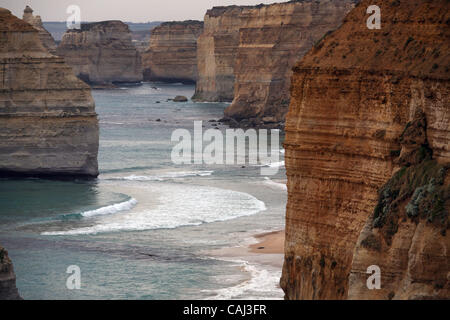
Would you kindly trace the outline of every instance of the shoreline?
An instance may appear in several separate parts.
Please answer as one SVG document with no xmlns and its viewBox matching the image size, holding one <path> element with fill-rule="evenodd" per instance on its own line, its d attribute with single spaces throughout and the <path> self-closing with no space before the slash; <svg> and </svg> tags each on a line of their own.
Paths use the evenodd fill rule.
<svg viewBox="0 0 450 320">
<path fill-rule="evenodd" d="M 280 281 L 284 259 L 284 240 L 285 230 L 275 231 L 255 234 L 251 235 L 253 239 L 252 243 L 245 243 L 236 247 L 227 247 L 207 252 L 209 256 L 215 259 L 229 261 L 237 263 L 236 268 L 237 266 L 246 277 L 241 280 L 237 283 L 228 287 L 220 289 L 216 291 L 216 296 L 210 298 L 221 300 L 238 299 L 283 299 L 284 293 L 280 286 Z"/>
<path fill-rule="evenodd" d="M 238 259 L 246 261 L 250 263 L 254 263 L 262 265 L 266 265 L 277 268 L 282 268 L 284 260 L 284 251 L 285 229 L 282 230 L 260 233 L 251 236 L 257 240 L 257 243 L 244 244 L 237 247 L 227 247 L 210 251 L 207 253 L 210 255 L 217 258 Z"/>
</svg>

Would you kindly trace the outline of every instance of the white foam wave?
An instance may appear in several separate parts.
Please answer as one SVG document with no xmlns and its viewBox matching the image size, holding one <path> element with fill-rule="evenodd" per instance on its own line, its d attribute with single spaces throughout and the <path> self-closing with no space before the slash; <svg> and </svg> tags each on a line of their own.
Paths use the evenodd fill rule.
<svg viewBox="0 0 450 320">
<path fill-rule="evenodd" d="M 283 190 L 287 191 L 287 185 L 283 183 L 276 182 L 267 177 L 265 177 L 264 184 L 265 184 L 272 187 Z"/>
<path fill-rule="evenodd" d="M 133 175 L 121 177 L 116 177 L 106 178 L 109 180 L 115 180 L 138 181 L 164 181 L 168 179 L 172 179 L 188 177 L 197 176 L 208 176 L 212 175 L 214 171 L 186 171 L 182 172 L 171 172 L 165 174 L 152 176 L 142 175 Z"/>
<path fill-rule="evenodd" d="M 282 290 L 279 286 L 279 282 L 281 275 L 281 271 L 272 267 L 269 271 L 270 266 L 265 267 L 247 262 L 248 261 L 234 260 L 228 260 L 235 263 L 245 272 L 249 274 L 250 279 L 233 286 L 213 291 L 217 294 L 209 299 L 215 300 L 263 300 L 267 299 L 268 300 L 283 299 L 284 294 Z M 204 290 L 204 292 L 211 292 L 211 290 Z"/>
<path fill-rule="evenodd" d="M 280 167 L 285 166 L 285 161 L 279 161 L 281 162 L 276 162 L 268 164 L 266 166 L 274 168 L 275 167 Z"/>
<path fill-rule="evenodd" d="M 269 167 L 273 168 L 285 166 L 285 161 L 280 161 L 276 162 L 263 164 L 255 165 L 257 167 Z"/>
<path fill-rule="evenodd" d="M 139 231 L 157 229 L 171 229 L 183 226 L 191 226 L 214 222 L 225 221 L 245 216 L 253 215 L 266 209 L 265 203 L 246 193 L 204 186 L 162 184 L 149 187 L 149 194 L 160 194 L 159 198 L 161 203 L 154 208 L 137 212 L 133 210 L 116 215 L 109 215 L 103 216 L 92 226 L 69 230 L 42 233 L 46 235 L 82 235 L 122 231 Z"/>
<path fill-rule="evenodd" d="M 82 212 L 81 215 L 85 217 L 90 217 L 104 215 L 111 214 L 132 209 L 137 203 L 137 199 L 131 198 L 130 200 L 123 202 L 103 207 L 94 210 Z"/>
<path fill-rule="evenodd" d="M 100 124 L 107 124 L 118 125 L 122 125 L 125 123 L 119 122 L 112 122 L 104 121 L 100 121 Z"/>
</svg>

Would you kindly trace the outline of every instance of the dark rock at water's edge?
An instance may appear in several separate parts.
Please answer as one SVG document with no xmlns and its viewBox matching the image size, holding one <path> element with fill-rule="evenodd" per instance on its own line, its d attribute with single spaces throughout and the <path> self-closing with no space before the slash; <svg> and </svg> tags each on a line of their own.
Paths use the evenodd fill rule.
<svg viewBox="0 0 450 320">
<path fill-rule="evenodd" d="M 188 98 L 184 96 L 177 96 L 172 100 L 175 102 L 187 102 L 188 100 Z"/>
<path fill-rule="evenodd" d="M 13 265 L 8 255 L 7 250 L 0 246 L 0 300 L 23 300 L 19 294 L 18 290 L 16 286 L 16 277 L 14 271 Z"/>
</svg>

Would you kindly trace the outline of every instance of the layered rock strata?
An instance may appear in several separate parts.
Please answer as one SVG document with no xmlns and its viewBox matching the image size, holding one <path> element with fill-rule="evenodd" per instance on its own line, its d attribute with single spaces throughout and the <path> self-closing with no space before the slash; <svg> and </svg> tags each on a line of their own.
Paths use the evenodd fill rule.
<svg viewBox="0 0 450 320">
<path fill-rule="evenodd" d="M 21 298 L 17 289 L 16 284 L 16 278 L 13 267 L 12 263 L 8 255 L 8 253 L 4 248 L 0 246 L 0 300 L 20 300 Z"/>
<path fill-rule="evenodd" d="M 297 61 L 328 31 L 336 29 L 341 23 L 346 14 L 353 8 L 354 4 L 351 0 L 338 1 L 334 0 L 323 0 L 319 1 L 296 1 L 249 8 L 244 8 L 240 14 L 241 23 L 239 41 L 234 69 L 235 82 L 234 87 L 234 99 L 231 105 L 224 111 L 226 116 L 251 125 L 283 122 L 287 113 L 290 99 L 289 91 L 292 68 Z"/>
<path fill-rule="evenodd" d="M 143 55 L 144 80 L 174 82 L 195 83 L 197 79 L 197 40 L 203 30 L 203 22 L 190 20 L 181 22 L 166 22 L 155 28 L 151 31 L 150 43 L 148 48 Z"/>
<path fill-rule="evenodd" d="M 105 21 L 101 22 L 82 24 L 80 29 L 72 29 L 67 31 L 64 35 L 57 49 L 57 54 L 65 59 L 66 63 L 70 65 L 78 77 L 89 84 L 136 83 L 142 81 L 142 75 L 141 58 L 139 53 L 133 44 L 131 34 L 128 26 L 120 21 Z"/>
<path fill-rule="evenodd" d="M 237 49 L 239 44 L 239 32 L 241 25 L 241 13 L 244 8 L 243 6 L 231 6 L 227 7 L 218 7 L 208 10 L 204 18 L 204 30 L 198 39 L 197 43 L 198 77 L 195 94 L 192 99 L 200 101 L 225 102 L 226 101 L 231 102 L 234 97 L 234 81 L 235 83 L 234 69 L 236 62 Z"/>
<path fill-rule="evenodd" d="M 56 49 L 57 47 L 55 41 L 52 36 L 43 26 L 43 24 L 40 16 L 33 16 L 33 11 L 28 5 L 24 10 L 23 17 L 22 19 L 26 22 L 30 24 L 36 29 L 38 30 L 40 39 L 45 48 L 52 54 L 56 54 Z"/>
<path fill-rule="evenodd" d="M 289 88 L 293 65 L 327 32 L 338 27 L 344 17 L 353 7 L 355 1 L 349 0 L 339 1 L 333 0 L 307 1 L 293 1 L 268 5 L 215 7 L 206 13 L 204 31 L 198 41 L 198 59 L 199 77 L 193 99 L 204 101 L 231 101 L 231 105 L 225 112 L 226 116 L 235 120 L 246 122 L 251 125 L 283 122 L 289 105 Z"/>
<path fill-rule="evenodd" d="M 63 58 L 57 57 L 49 53 L 40 40 L 38 31 L 29 24 L 12 15 L 9 10 L 1 8 L 0 13 L 0 80 L 0 152 L 0 175 L 55 176 L 80 176 L 93 177 L 98 175 L 97 155 L 99 139 L 98 122 L 94 103 L 89 86 L 76 78 L 69 66 L 65 64 Z"/>
<path fill-rule="evenodd" d="M 288 180 L 285 256 L 281 285 L 288 299 L 390 299 L 449 298 L 449 210 L 450 206 L 448 169 L 450 160 L 450 80 L 449 75 L 450 5 L 448 1 L 364 0 L 346 17 L 342 26 L 315 46 L 295 67 L 292 79 L 291 102 L 286 122 L 286 165 Z M 366 12 L 370 5 L 379 5 L 382 15 L 381 29 L 368 29 L 366 23 L 369 16 Z M 370 290 L 367 286 L 367 267 L 377 265 L 381 270 L 381 290 Z"/>
</svg>

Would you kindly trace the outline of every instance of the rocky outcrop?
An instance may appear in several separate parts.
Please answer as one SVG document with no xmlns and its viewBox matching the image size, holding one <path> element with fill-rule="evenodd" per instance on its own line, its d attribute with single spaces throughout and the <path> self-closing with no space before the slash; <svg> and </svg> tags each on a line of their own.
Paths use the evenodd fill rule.
<svg viewBox="0 0 450 320">
<path fill-rule="evenodd" d="M 341 24 L 344 17 L 354 7 L 354 0 L 322 0 L 320 1 L 295 1 L 243 9 L 240 15 L 241 19 L 240 38 L 234 70 L 235 79 L 234 96 L 233 102 L 225 111 L 226 116 L 245 123 L 250 122 L 251 126 L 261 123 L 265 124 L 283 122 L 287 113 L 290 99 L 289 90 L 293 66 L 327 31 L 334 30 Z"/>
<path fill-rule="evenodd" d="M 10 11 L 0 8 L 0 79 L 0 141 L 0 175 L 63 176 L 98 176 L 97 156 L 99 139 L 98 122 L 94 103 L 89 86 L 76 78 L 69 66 L 65 64 L 63 59 L 50 54 L 41 43 L 38 31 L 29 24 L 12 15 Z"/>
<path fill-rule="evenodd" d="M 198 77 L 195 94 L 192 99 L 199 101 L 210 101 L 217 102 L 232 101 L 234 96 L 234 80 L 235 82 L 234 70 L 239 42 L 239 32 L 241 25 L 241 13 L 244 8 L 243 6 L 231 6 L 227 7 L 218 7 L 208 10 L 204 18 L 204 30 L 198 39 L 197 43 Z"/>
<path fill-rule="evenodd" d="M 11 260 L 8 256 L 8 252 L 4 248 L 0 246 L 0 300 L 20 300 L 21 298 L 17 289 L 16 284 L 16 278 Z"/>
<path fill-rule="evenodd" d="M 207 101 L 232 101 L 231 106 L 226 109 L 225 115 L 239 121 L 244 119 L 252 125 L 263 122 L 270 123 L 284 121 L 289 104 L 289 91 L 291 71 L 293 66 L 312 46 L 319 39 L 328 31 L 337 28 L 345 15 L 354 5 L 355 1 L 349 0 L 339 1 L 333 0 L 307 1 L 293 1 L 268 5 L 216 7 L 206 12 L 204 33 L 198 39 L 198 58 L 199 78 L 193 99 Z"/>
<path fill-rule="evenodd" d="M 33 11 L 28 5 L 24 10 L 23 17 L 22 19 L 26 22 L 30 24 L 36 29 L 38 30 L 40 39 L 45 48 L 52 54 L 56 54 L 56 49 L 57 47 L 55 41 L 52 36 L 43 26 L 43 24 L 40 16 L 33 16 Z"/>
<path fill-rule="evenodd" d="M 57 54 L 65 59 L 66 63 L 72 67 L 76 75 L 87 83 L 92 84 L 133 83 L 142 81 L 142 76 L 141 57 L 131 39 L 131 34 L 128 26 L 120 21 L 106 21 L 102 22 L 82 24 L 80 29 L 72 29 L 67 31 L 64 35 L 57 49 Z"/>
<path fill-rule="evenodd" d="M 174 82 L 195 83 L 197 79 L 197 40 L 203 30 L 203 22 L 190 20 L 181 22 L 166 22 L 155 28 L 151 31 L 150 44 L 143 57 L 144 80 Z"/>
<path fill-rule="evenodd" d="M 285 260 L 281 282 L 287 299 L 389 299 L 449 298 L 449 208 L 450 116 L 449 39 L 450 5 L 448 1 L 363 0 L 348 15 L 340 28 L 315 46 L 295 67 L 292 79 L 291 102 L 286 122 L 286 165 L 288 180 L 288 198 L 286 222 Z M 370 5 L 379 5 L 382 15 L 381 29 L 367 29 L 366 22 L 369 16 L 366 11 Z M 381 267 L 381 290 L 367 289 L 367 268 L 372 265 Z"/>
</svg>

